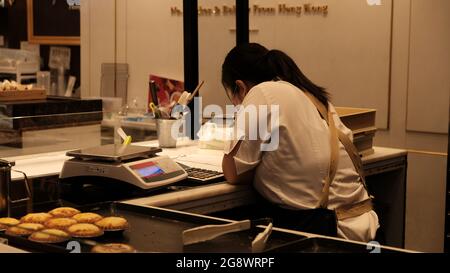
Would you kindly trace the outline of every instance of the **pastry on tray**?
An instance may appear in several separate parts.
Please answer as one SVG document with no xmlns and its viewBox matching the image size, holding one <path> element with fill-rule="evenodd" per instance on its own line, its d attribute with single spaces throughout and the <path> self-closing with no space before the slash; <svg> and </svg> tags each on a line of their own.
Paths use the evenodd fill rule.
<svg viewBox="0 0 450 273">
<path fill-rule="evenodd" d="M 99 221 L 95 222 L 95 224 L 101 228 L 106 231 L 119 231 L 127 229 L 129 226 L 128 222 L 125 218 L 121 217 L 112 216 L 110 217 L 106 217 Z"/>
<path fill-rule="evenodd" d="M 31 234 L 28 239 L 35 242 L 44 243 L 59 243 L 64 242 L 70 239 L 71 236 L 66 232 L 58 229 L 45 229 L 38 231 Z"/>
<path fill-rule="evenodd" d="M 15 81 L 11 81 L 5 80 L 2 83 L 0 80 L 0 91 L 25 91 L 34 89 L 32 84 L 27 85 L 23 85 Z"/>
<path fill-rule="evenodd" d="M 77 214 L 72 217 L 74 219 L 80 223 L 94 223 L 102 219 L 103 217 L 100 215 L 95 213 L 87 212 L 88 213 L 83 213 Z"/>
<path fill-rule="evenodd" d="M 93 224 L 85 223 L 80 223 L 70 226 L 67 230 L 73 237 L 84 238 L 88 238 L 97 237 L 103 235 L 103 230 L 97 226 Z"/>
<path fill-rule="evenodd" d="M 4 218 L 0 218 L 0 231 L 3 231 L 7 229 L 12 226 L 14 226 L 20 223 L 20 221 L 14 218 L 6 217 Z"/>
<path fill-rule="evenodd" d="M 50 211 L 49 213 L 55 217 L 61 217 L 65 218 L 68 217 L 72 217 L 75 215 L 80 213 L 80 211 L 74 208 L 68 207 L 60 207 Z"/>
<path fill-rule="evenodd" d="M 71 218 L 51 218 L 44 223 L 45 226 L 51 229 L 66 229 L 72 225 L 78 223 L 75 219 Z"/>
<path fill-rule="evenodd" d="M 27 236 L 37 231 L 44 229 L 44 225 L 37 223 L 21 223 L 19 224 L 11 227 L 6 230 L 6 234 L 8 235 L 19 236 Z"/>
<path fill-rule="evenodd" d="M 46 222 L 49 219 L 53 217 L 51 214 L 47 213 L 29 213 L 21 218 L 21 222 L 26 223 L 38 223 L 42 224 Z"/>
<path fill-rule="evenodd" d="M 91 252 L 96 253 L 133 253 L 137 251 L 131 246 L 126 244 L 116 243 L 111 243 L 109 244 L 102 244 L 94 246 L 91 250 Z"/>
</svg>

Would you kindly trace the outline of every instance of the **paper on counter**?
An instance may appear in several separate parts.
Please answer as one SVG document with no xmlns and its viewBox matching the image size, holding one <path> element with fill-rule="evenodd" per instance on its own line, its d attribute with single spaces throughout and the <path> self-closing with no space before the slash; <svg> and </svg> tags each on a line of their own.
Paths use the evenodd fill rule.
<svg viewBox="0 0 450 273">
<path fill-rule="evenodd" d="M 183 156 L 181 156 L 175 159 L 175 161 L 176 161 L 194 168 L 201 168 L 215 171 L 222 172 L 222 163 L 223 153 L 219 155 L 195 154 Z"/>
<path fill-rule="evenodd" d="M 163 155 L 168 156 L 174 160 L 174 161 L 179 162 L 188 166 L 196 168 L 201 168 L 215 171 L 222 172 L 222 161 L 224 153 L 220 150 L 200 149 L 197 141 L 193 141 L 187 138 L 183 139 L 178 139 L 177 144 L 177 148 L 167 148 L 157 155 Z M 139 143 L 139 145 L 154 147 L 158 147 L 158 141 L 151 141 L 144 143 Z"/>
</svg>

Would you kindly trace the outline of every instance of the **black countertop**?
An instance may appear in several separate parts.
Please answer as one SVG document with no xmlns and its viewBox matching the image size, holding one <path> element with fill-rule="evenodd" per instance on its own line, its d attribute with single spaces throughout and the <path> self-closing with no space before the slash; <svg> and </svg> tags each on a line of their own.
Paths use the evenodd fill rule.
<svg viewBox="0 0 450 273">
<path fill-rule="evenodd" d="M 6 102 L 0 102 L 0 119 L 4 119 L 0 124 L 0 129 L 19 130 L 21 131 L 65 127 L 96 123 L 100 123 L 103 118 L 102 109 L 102 99 L 76 99 L 68 98 L 50 97 L 45 100 L 20 101 Z"/>
</svg>

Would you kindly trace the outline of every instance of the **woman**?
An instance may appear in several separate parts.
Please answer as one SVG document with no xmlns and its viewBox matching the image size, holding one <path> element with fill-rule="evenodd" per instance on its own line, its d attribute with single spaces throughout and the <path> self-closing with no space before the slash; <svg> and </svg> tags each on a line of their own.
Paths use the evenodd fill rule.
<svg viewBox="0 0 450 273">
<path fill-rule="evenodd" d="M 230 51 L 222 65 L 222 82 L 228 96 L 234 105 L 241 105 L 241 110 L 251 106 L 277 106 L 277 108 L 264 107 L 269 110 L 257 112 L 258 118 L 251 118 L 246 111 L 238 112 L 237 120 L 246 120 L 244 127 L 235 125 L 235 133 L 241 136 L 230 142 L 223 159 L 223 172 L 229 183 L 233 184 L 253 182 L 254 187 L 268 204 L 259 209 L 262 215 L 273 217 L 275 226 L 279 226 L 366 242 L 374 239 L 378 226 L 378 217 L 371 207 L 369 195 L 352 161 L 357 159 L 351 157 L 339 139 L 352 137 L 351 131 L 342 124 L 324 88 L 317 86 L 305 76 L 289 56 L 278 50 L 269 50 L 258 44 L 252 43 L 238 46 Z M 249 137 L 252 130 L 258 129 L 261 120 L 267 121 L 267 134 L 259 132 L 257 139 Z M 261 146 L 275 140 L 276 148 L 263 150 Z"/>
</svg>

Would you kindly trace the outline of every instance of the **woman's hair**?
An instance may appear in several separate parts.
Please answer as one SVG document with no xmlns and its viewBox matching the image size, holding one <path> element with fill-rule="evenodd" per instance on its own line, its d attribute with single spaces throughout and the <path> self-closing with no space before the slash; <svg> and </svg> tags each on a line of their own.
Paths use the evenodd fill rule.
<svg viewBox="0 0 450 273">
<path fill-rule="evenodd" d="M 255 85 L 264 82 L 279 79 L 290 83 L 302 90 L 312 94 L 328 108 L 329 95 L 324 88 L 315 84 L 305 76 L 290 56 L 279 50 L 269 50 L 260 44 L 254 43 L 250 43 L 237 46 L 230 51 L 226 57 L 222 66 L 222 83 L 224 87 L 234 93 L 237 92 L 236 84 L 236 80 L 240 80 Z"/>
</svg>

